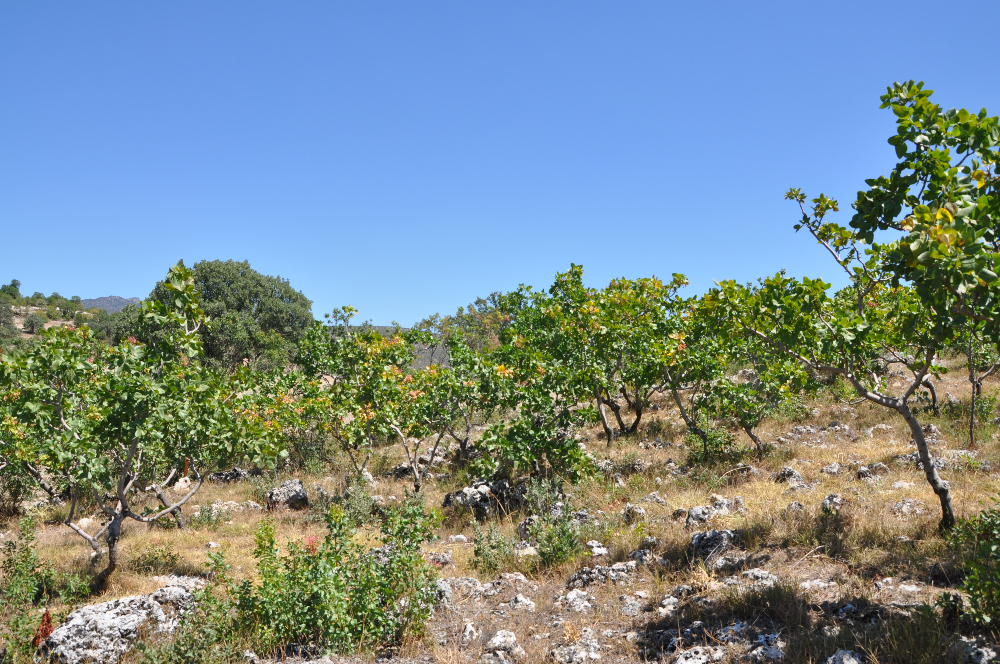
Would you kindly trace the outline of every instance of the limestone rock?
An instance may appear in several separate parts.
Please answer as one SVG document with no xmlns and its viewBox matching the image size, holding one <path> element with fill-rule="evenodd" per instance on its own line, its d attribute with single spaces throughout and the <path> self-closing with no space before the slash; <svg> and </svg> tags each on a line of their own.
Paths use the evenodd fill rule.
<svg viewBox="0 0 1000 664">
<path fill-rule="evenodd" d="M 305 509 L 309 505 L 307 493 L 301 480 L 297 479 L 283 481 L 279 487 L 272 488 L 267 494 L 267 505 L 268 509 Z"/>
<path fill-rule="evenodd" d="M 141 635 L 172 633 L 176 629 L 181 613 L 192 601 L 192 595 L 185 587 L 169 586 L 148 595 L 139 595 L 83 607 L 75 611 L 40 645 L 35 654 L 35 662 L 58 662 L 62 664 L 82 664 L 86 662 L 117 662 Z"/>
<path fill-rule="evenodd" d="M 863 664 L 862 656 L 853 651 L 840 649 L 826 660 L 826 664 Z"/>
<path fill-rule="evenodd" d="M 553 649 L 550 654 L 552 661 L 556 664 L 584 664 L 601 659 L 600 652 L 600 646 L 591 628 L 583 628 L 576 644 L 561 647 Z"/>
</svg>

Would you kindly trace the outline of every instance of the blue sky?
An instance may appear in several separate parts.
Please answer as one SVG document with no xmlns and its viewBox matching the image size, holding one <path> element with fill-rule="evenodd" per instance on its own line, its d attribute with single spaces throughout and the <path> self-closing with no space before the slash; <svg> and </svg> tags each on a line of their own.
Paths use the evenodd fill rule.
<svg viewBox="0 0 1000 664">
<path fill-rule="evenodd" d="M 991 65 L 1000 4 L 982 3 L 968 9 L 924 2 L 752 3 L 581 2 L 425 3 L 243 2 L 2 3 L 0 15 L 0 282 L 18 278 L 27 292 L 144 297 L 175 260 L 246 259 L 259 271 L 283 276 L 314 301 L 315 315 L 347 303 L 377 323 L 411 323 L 433 312 L 450 312 L 478 296 L 526 283 L 543 288 L 572 262 L 583 264 L 588 284 L 602 287 L 612 278 L 686 273 L 697 293 L 726 278 L 748 281 L 780 270 L 837 280 L 836 266 L 805 236 L 792 232 L 797 210 L 781 196 L 790 185 L 838 197 L 845 209 L 865 180 L 891 169 L 893 116 L 878 109 L 878 97 L 893 80 L 924 79 L 942 106 L 1000 111 L 1000 70 Z"/>
</svg>

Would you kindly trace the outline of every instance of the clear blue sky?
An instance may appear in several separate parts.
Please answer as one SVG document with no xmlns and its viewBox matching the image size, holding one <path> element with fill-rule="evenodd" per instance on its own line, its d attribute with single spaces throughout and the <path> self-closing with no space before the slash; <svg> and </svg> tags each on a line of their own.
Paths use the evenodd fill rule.
<svg viewBox="0 0 1000 664">
<path fill-rule="evenodd" d="M 263 273 L 282 275 L 314 301 L 315 315 L 347 303 L 377 323 L 411 323 L 435 311 L 448 312 L 480 295 L 525 283 L 543 288 L 572 262 L 583 263 L 588 284 L 602 287 L 610 278 L 687 273 L 696 292 L 721 279 L 751 280 L 786 267 L 791 274 L 836 278 L 835 266 L 806 237 L 792 232 L 797 210 L 781 196 L 790 185 L 839 197 L 845 208 L 865 179 L 888 171 L 892 164 L 892 113 L 878 110 L 878 97 L 893 80 L 925 79 L 939 104 L 1000 113 L 1000 69 L 994 66 L 1000 2 L 963 6 L 924 2 L 749 3 L 427 2 L 239 2 L 129 3 L 6 2 L 0 10 L 0 282 L 20 278 L 23 290 L 93 297 L 111 294 L 144 297 L 175 260 L 245 259 Z"/>
</svg>

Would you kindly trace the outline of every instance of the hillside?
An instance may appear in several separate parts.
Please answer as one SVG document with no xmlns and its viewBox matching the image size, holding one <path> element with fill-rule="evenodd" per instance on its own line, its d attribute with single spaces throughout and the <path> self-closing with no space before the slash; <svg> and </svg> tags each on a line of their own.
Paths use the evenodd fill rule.
<svg viewBox="0 0 1000 664">
<path fill-rule="evenodd" d="M 102 309 L 109 313 L 116 313 L 122 310 L 127 304 L 134 304 L 138 305 L 141 301 L 138 297 L 125 298 L 114 295 L 108 296 L 81 300 L 81 304 L 84 309 L 88 309 L 97 308 Z"/>
</svg>

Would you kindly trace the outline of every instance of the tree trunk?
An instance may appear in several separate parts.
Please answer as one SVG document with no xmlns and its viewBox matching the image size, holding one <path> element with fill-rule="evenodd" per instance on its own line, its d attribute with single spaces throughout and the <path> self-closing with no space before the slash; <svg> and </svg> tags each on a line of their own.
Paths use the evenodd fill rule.
<svg viewBox="0 0 1000 664">
<path fill-rule="evenodd" d="M 975 448 L 975 435 L 974 431 L 975 423 L 977 388 L 977 383 L 975 375 L 974 354 L 973 338 L 970 331 L 968 352 L 969 380 L 972 386 L 971 404 L 969 422 L 970 448 Z"/>
<path fill-rule="evenodd" d="M 108 561 L 106 567 L 99 573 L 94 578 L 91 583 L 91 588 L 94 593 L 102 590 L 106 587 L 107 580 L 117 567 L 118 563 L 118 556 L 117 545 L 121 532 L 121 527 L 124 517 L 122 513 L 117 513 L 113 518 L 106 535 L 106 542 L 108 546 Z"/>
<path fill-rule="evenodd" d="M 683 419 L 689 431 L 693 432 L 701 438 L 703 442 L 704 452 L 704 460 L 708 460 L 708 445 L 709 443 L 707 433 L 701 429 L 693 419 L 689 415 L 684 407 L 681 399 L 676 389 L 671 384 L 671 393 Z"/>
<path fill-rule="evenodd" d="M 756 434 L 751 426 L 744 426 L 743 428 L 744 430 L 754 443 L 759 453 L 763 454 L 764 450 L 764 444 Z"/>
<path fill-rule="evenodd" d="M 607 440 L 608 447 L 611 447 L 613 440 L 613 432 L 608 422 L 604 407 L 604 403 L 601 392 L 600 386 L 595 388 L 595 396 L 597 403 L 599 415 Z"/>
<path fill-rule="evenodd" d="M 918 454 L 924 469 L 926 477 L 933 490 L 938 497 L 941 504 L 942 518 L 939 527 L 942 531 L 948 531 L 955 525 L 954 511 L 950 495 L 950 486 L 948 482 L 940 478 L 936 469 L 933 465 L 927 444 L 921 426 L 912 413 L 907 404 L 903 403 L 895 408 L 907 423 L 918 449 Z"/>
</svg>

